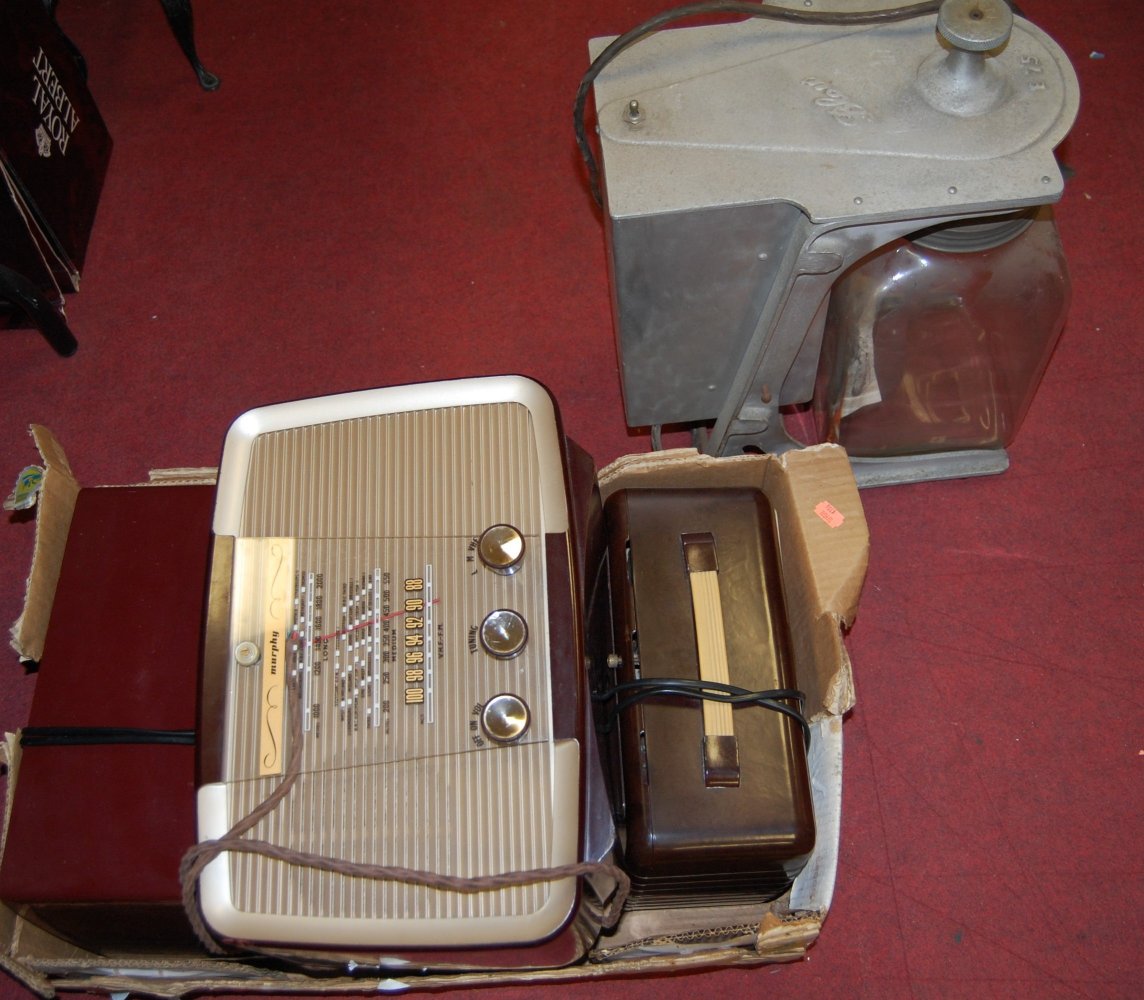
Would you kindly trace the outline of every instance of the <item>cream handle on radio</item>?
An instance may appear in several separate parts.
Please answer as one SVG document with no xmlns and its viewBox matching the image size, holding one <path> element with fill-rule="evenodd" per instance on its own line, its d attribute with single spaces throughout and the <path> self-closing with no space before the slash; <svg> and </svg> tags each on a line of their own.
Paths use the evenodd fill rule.
<svg viewBox="0 0 1144 1000">
<path fill-rule="evenodd" d="M 728 685 L 730 681 L 715 542 L 711 533 L 687 533 L 681 536 L 689 579 L 701 681 Z M 732 707 L 730 703 L 705 699 L 703 703 L 703 759 L 705 784 L 710 787 L 733 787 L 739 785 L 739 766 Z"/>
</svg>

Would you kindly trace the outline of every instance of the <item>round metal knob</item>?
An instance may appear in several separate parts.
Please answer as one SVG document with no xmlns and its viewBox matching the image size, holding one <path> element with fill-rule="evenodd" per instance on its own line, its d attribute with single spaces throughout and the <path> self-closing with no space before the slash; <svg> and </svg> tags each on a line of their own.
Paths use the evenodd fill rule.
<svg viewBox="0 0 1144 1000">
<path fill-rule="evenodd" d="M 519 569 L 524 556 L 525 546 L 524 538 L 516 528 L 507 524 L 497 524 L 485 530 L 479 538 L 477 549 L 480 560 L 487 568 L 498 574 L 511 575 Z"/>
<path fill-rule="evenodd" d="M 945 0 L 939 11 L 938 30 L 950 47 L 935 46 L 935 51 L 919 67 L 917 84 L 923 98 L 936 110 L 961 118 L 975 117 L 989 113 L 1004 103 L 1013 92 L 1007 74 L 994 65 L 1000 61 L 991 50 L 996 50 L 1008 40 L 1012 26 L 1012 12 L 1003 0 Z"/>
<path fill-rule="evenodd" d="M 527 625 L 523 617 L 518 612 L 508 609 L 498 609 L 487 615 L 480 627 L 479 634 L 481 644 L 487 653 L 498 659 L 510 659 L 518 655 L 523 649 L 527 641 L 528 633 Z"/>
<path fill-rule="evenodd" d="M 1002 0 L 946 0 L 939 9 L 937 26 L 939 34 L 953 46 L 964 51 L 983 52 L 998 48 L 1009 39 L 1013 22 L 1013 16 L 1009 5 Z"/>
<path fill-rule="evenodd" d="M 519 740 L 526 732 L 530 723 L 530 712 L 524 700 L 514 694 L 498 694 L 487 702 L 481 714 L 481 724 L 484 731 L 489 738 L 498 743 L 509 743 Z"/>
</svg>

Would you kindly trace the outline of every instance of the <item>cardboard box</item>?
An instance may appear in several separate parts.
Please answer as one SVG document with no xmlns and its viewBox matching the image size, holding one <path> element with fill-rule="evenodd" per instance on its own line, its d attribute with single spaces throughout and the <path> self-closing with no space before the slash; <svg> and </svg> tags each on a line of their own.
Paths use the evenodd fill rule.
<svg viewBox="0 0 1144 1000">
<path fill-rule="evenodd" d="M 95 955 L 62 940 L 0 904 L 0 966 L 43 997 L 68 990 L 178 997 L 199 991 L 308 993 L 389 992 L 508 983 L 549 982 L 798 960 L 817 937 L 832 897 L 837 862 L 842 772 L 842 717 L 855 700 L 851 670 L 841 634 L 855 616 L 866 568 L 868 535 L 859 497 L 844 451 L 831 445 L 783 455 L 713 458 L 682 450 L 624 457 L 599 472 L 599 486 L 605 498 L 617 489 L 713 486 L 761 487 L 776 510 L 783 561 L 784 589 L 793 630 L 795 659 L 813 730 L 810 758 L 818 843 L 809 864 L 786 895 L 768 905 L 629 911 L 581 964 L 555 970 L 418 975 L 378 966 L 348 968 L 344 975 L 318 978 L 284 968 L 267 969 L 242 960 L 116 950 Z M 47 466 L 37 522 L 37 543 L 24 612 L 13 630 L 13 645 L 22 658 L 35 660 L 41 652 L 78 486 L 60 447 L 43 427 L 32 430 Z M 1 752 L 8 771 L 5 831 L 20 770 L 19 734 L 8 734 Z M 203 469 L 155 475 L 154 483 L 201 481 Z"/>
</svg>

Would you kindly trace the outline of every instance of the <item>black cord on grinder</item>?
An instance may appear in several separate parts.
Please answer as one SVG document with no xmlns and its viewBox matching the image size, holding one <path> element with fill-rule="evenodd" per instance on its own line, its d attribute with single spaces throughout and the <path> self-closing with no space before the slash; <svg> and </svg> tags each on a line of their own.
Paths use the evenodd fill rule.
<svg viewBox="0 0 1144 1000">
<path fill-rule="evenodd" d="M 936 13 L 942 0 L 934 0 L 875 11 L 822 12 L 770 6 L 738 0 L 705 0 L 664 11 L 614 39 L 593 61 L 583 76 L 574 102 L 573 122 L 577 145 L 587 168 L 591 192 L 596 204 L 602 207 L 599 168 L 587 138 L 584 121 L 587 95 L 600 72 L 629 46 L 677 21 L 705 15 L 728 14 L 806 24 L 846 26 L 897 22 Z"/>
</svg>

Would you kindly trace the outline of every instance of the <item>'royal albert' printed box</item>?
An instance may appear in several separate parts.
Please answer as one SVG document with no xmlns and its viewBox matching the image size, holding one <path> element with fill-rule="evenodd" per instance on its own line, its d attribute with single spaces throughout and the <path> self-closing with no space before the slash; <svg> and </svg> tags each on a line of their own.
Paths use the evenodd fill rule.
<svg viewBox="0 0 1144 1000">
<path fill-rule="evenodd" d="M 81 57 L 38 0 L 3 0 L 0 4 L 0 264 L 12 269 L 58 300 L 59 293 L 77 291 L 88 242 L 110 156 L 111 138 L 88 89 Z"/>
</svg>

